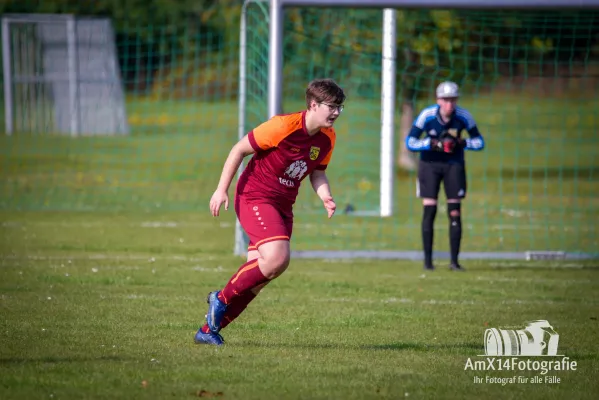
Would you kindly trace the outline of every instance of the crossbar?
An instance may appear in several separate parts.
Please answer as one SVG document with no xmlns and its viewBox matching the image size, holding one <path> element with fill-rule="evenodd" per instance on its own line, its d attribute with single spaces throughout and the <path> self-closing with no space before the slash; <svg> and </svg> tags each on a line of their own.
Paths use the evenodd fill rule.
<svg viewBox="0 0 599 400">
<path fill-rule="evenodd" d="M 562 9 L 599 8 L 599 0 L 483 0 L 365 0 L 270 0 L 279 4 L 283 7 L 338 7 L 361 8 L 381 8 L 444 9 L 511 9 L 515 10 L 522 9 Z"/>
</svg>

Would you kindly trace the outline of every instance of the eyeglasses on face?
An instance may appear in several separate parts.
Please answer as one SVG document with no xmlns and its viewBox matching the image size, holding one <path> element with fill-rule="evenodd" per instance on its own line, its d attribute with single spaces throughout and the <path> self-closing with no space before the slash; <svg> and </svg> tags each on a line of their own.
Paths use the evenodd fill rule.
<svg viewBox="0 0 599 400">
<path fill-rule="evenodd" d="M 337 110 L 338 110 L 340 114 L 344 109 L 344 105 L 329 104 L 329 103 L 322 102 L 318 104 L 322 104 L 328 106 L 330 112 L 333 112 Z"/>
</svg>

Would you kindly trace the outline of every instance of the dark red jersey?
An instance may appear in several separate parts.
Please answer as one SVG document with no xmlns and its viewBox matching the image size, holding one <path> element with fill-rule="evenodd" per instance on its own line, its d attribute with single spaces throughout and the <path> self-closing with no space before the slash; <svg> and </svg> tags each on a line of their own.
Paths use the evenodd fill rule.
<svg viewBox="0 0 599 400">
<path fill-rule="evenodd" d="M 296 199 L 301 181 L 308 176 L 316 169 L 324 170 L 330 161 L 334 149 L 336 136 L 333 128 L 325 128 L 310 137 L 305 127 L 305 111 L 295 113 L 275 116 L 249 132 L 248 137 L 252 146 L 256 151 L 245 168 L 237 184 L 237 194 L 242 195 L 251 201 L 260 201 L 278 206 L 281 209 L 290 211 Z"/>
</svg>

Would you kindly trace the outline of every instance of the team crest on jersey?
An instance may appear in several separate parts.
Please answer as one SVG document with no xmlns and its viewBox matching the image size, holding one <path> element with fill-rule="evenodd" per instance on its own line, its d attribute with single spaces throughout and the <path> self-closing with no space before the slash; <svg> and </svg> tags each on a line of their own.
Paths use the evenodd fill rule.
<svg viewBox="0 0 599 400">
<path fill-rule="evenodd" d="M 458 131 L 457 133 L 457 129 L 453 128 L 452 128 L 448 130 L 449 135 L 451 135 L 453 137 L 457 137 Z"/>
<path fill-rule="evenodd" d="M 312 161 L 316 160 L 318 157 L 320 152 L 320 148 L 315 146 L 313 146 L 310 148 L 310 152 L 309 154 Z"/>
<path fill-rule="evenodd" d="M 437 136 L 437 134 L 436 130 L 432 129 L 429 131 L 429 135 L 432 136 Z"/>
</svg>

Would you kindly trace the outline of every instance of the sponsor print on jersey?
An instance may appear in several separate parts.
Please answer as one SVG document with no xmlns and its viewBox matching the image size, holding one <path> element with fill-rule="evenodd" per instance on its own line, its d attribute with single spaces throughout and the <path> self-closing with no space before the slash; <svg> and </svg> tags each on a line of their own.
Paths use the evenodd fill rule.
<svg viewBox="0 0 599 400">
<path fill-rule="evenodd" d="M 279 180 L 280 184 L 284 185 L 284 186 L 292 188 L 295 187 L 295 184 L 293 180 L 287 179 L 280 177 L 279 176 Z"/>
<path fill-rule="evenodd" d="M 308 168 L 307 163 L 302 160 L 298 160 L 294 162 L 285 170 L 285 175 L 288 176 L 293 179 L 301 180 L 301 179 L 306 172 Z"/>
</svg>

